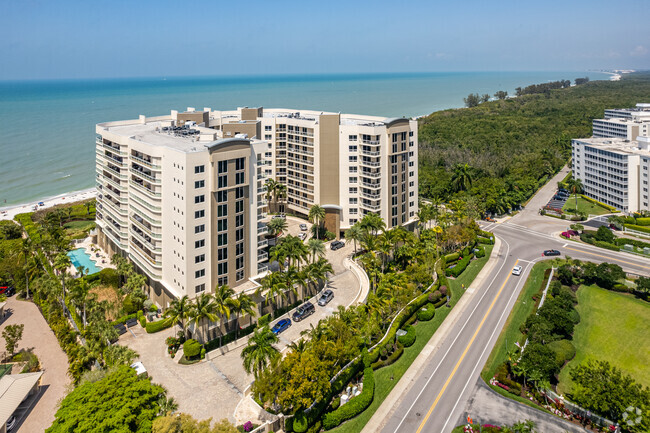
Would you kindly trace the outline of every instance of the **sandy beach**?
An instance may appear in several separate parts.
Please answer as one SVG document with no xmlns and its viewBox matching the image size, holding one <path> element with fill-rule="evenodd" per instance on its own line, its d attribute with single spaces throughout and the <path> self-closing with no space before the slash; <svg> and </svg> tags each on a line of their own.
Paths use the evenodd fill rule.
<svg viewBox="0 0 650 433">
<path fill-rule="evenodd" d="M 39 200 L 30 203 L 0 208 L 0 220 L 12 220 L 17 214 L 29 212 L 33 211 L 35 206 L 39 209 L 46 209 L 57 205 L 80 201 L 91 199 L 96 197 L 96 191 L 95 187 L 90 189 L 62 194 L 58 196 L 47 199 Z M 43 202 L 44 206 L 38 206 L 39 202 Z"/>
</svg>

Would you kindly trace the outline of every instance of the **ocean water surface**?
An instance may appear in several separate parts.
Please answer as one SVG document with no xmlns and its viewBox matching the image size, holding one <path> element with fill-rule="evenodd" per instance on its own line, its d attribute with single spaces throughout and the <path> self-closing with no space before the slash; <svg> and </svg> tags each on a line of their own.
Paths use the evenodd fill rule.
<svg viewBox="0 0 650 433">
<path fill-rule="evenodd" d="M 149 116 L 169 114 L 171 109 L 183 110 L 189 107 L 231 110 L 241 106 L 256 106 L 319 110 L 395 117 L 424 115 L 438 110 L 463 106 L 463 97 L 470 93 L 492 94 L 501 89 L 513 94 L 516 87 L 556 80 L 588 76 L 592 79 L 608 79 L 608 75 L 602 73 L 568 72 L 459 72 L 415 74 L 381 74 L 223 77 L 192 77 L 39 81 L 0 81 L 0 114 L 3 120 L 0 137 L 0 208 L 45 198 L 94 186 L 95 123 L 136 118 L 141 114 Z"/>
</svg>

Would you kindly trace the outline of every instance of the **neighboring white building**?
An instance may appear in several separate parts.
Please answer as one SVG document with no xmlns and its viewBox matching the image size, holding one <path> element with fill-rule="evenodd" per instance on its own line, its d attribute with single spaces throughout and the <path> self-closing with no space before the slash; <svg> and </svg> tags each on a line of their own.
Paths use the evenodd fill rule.
<svg viewBox="0 0 650 433">
<path fill-rule="evenodd" d="M 239 292 L 256 286 L 251 280 L 267 271 L 266 179 L 273 178 L 287 186 L 286 211 L 306 216 L 313 204 L 321 204 L 326 210 L 325 227 L 338 236 L 368 212 L 380 213 L 388 227 L 412 224 L 418 211 L 417 122 L 412 120 L 281 109 L 243 108 L 233 111 L 196 110 L 189 107 L 183 114 L 172 110 L 171 115 L 97 124 L 96 154 L 98 244 L 110 254 L 117 253 L 129 258 L 148 278 L 149 296 L 161 306 L 167 307 L 172 299 L 186 295 L 192 298 L 205 291 L 210 292 L 218 285 L 227 284 Z"/>
<path fill-rule="evenodd" d="M 635 108 L 613 109 L 605 109 L 605 118 L 608 119 L 618 118 L 627 119 L 632 119 L 634 116 L 650 114 L 650 103 L 638 103 Z"/>
</svg>

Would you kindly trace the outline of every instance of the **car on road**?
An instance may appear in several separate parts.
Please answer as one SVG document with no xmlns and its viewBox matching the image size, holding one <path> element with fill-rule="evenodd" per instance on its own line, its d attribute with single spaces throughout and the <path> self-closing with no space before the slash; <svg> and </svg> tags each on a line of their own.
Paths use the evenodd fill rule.
<svg viewBox="0 0 650 433">
<path fill-rule="evenodd" d="M 286 219 L 286 215 L 282 213 L 279 214 L 275 215 L 274 214 L 273 219 Z"/>
<path fill-rule="evenodd" d="M 561 255 L 561 253 L 560 251 L 551 249 L 552 250 L 545 250 L 543 253 L 544 256 L 557 256 Z"/>
<path fill-rule="evenodd" d="M 490 217 L 486 217 L 485 220 L 485 221 L 490 222 L 496 222 L 496 220 Z"/>
<path fill-rule="evenodd" d="M 299 226 L 300 230 L 303 231 L 307 231 L 308 228 L 306 224 L 302 223 Z"/>
<path fill-rule="evenodd" d="M 298 322 L 306 318 L 315 312 L 315 306 L 309 302 L 306 302 L 298 307 L 294 313 L 293 313 L 292 317 L 295 322 Z"/>
<path fill-rule="evenodd" d="M 329 289 L 325 289 L 321 294 L 318 300 L 318 305 L 320 306 L 324 306 L 330 302 L 333 299 L 334 295 L 333 291 Z"/>
<path fill-rule="evenodd" d="M 344 242 L 338 240 L 333 242 L 332 242 L 330 246 L 331 250 L 333 250 L 334 251 L 344 247 L 345 246 Z"/>
<path fill-rule="evenodd" d="M 0 286 L 0 295 L 4 295 L 9 297 L 14 295 L 15 293 L 15 288 L 11 286 L 5 286 Z"/>
<path fill-rule="evenodd" d="M 288 319 L 282 319 L 276 323 L 276 324 L 271 330 L 275 335 L 279 334 L 287 329 L 291 326 L 291 320 L 287 318 Z"/>
<path fill-rule="evenodd" d="M 518 276 L 521 275 L 522 270 L 522 266 L 518 265 L 514 267 L 512 271 L 512 275 Z"/>
</svg>

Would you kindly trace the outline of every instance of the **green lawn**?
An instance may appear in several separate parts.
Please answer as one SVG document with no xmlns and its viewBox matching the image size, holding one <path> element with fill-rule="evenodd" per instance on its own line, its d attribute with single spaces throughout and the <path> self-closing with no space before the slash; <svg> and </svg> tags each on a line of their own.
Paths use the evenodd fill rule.
<svg viewBox="0 0 650 433">
<path fill-rule="evenodd" d="M 416 332 L 416 341 L 412 346 L 405 349 L 403 354 L 394 364 L 375 370 L 375 394 L 372 404 L 361 414 L 331 431 L 337 433 L 355 433 L 361 431 L 397 383 L 450 312 L 451 308 L 443 307 L 437 309 L 434 318 L 427 322 L 420 322 L 415 326 Z M 461 284 L 469 285 L 488 260 L 493 247 L 492 245 L 485 246 L 486 256 L 480 259 L 474 260 L 456 280 L 449 279 L 452 293 L 451 305 L 455 305 L 462 295 Z"/>
<path fill-rule="evenodd" d="M 72 221 L 64 224 L 65 229 L 82 230 L 89 230 L 95 227 L 95 222 L 91 220 L 80 220 L 76 221 Z"/>
<path fill-rule="evenodd" d="M 632 376 L 636 381 L 644 386 L 650 386 L 650 350 L 650 304 L 621 293 L 611 292 L 596 286 L 581 286 L 578 292 L 578 302 L 577 309 L 582 319 L 574 329 L 573 343 L 576 348 L 576 357 L 563 368 L 559 376 L 560 380 L 558 391 L 565 394 L 571 391 L 572 384 L 569 373 L 570 369 L 589 359 L 605 360 Z"/>
<path fill-rule="evenodd" d="M 578 211 L 583 212 L 589 215 L 601 215 L 611 213 L 611 211 L 596 204 L 590 202 L 579 196 L 578 197 Z M 575 197 L 571 195 L 563 207 L 563 211 L 567 212 L 575 209 L 576 203 Z"/>
</svg>

